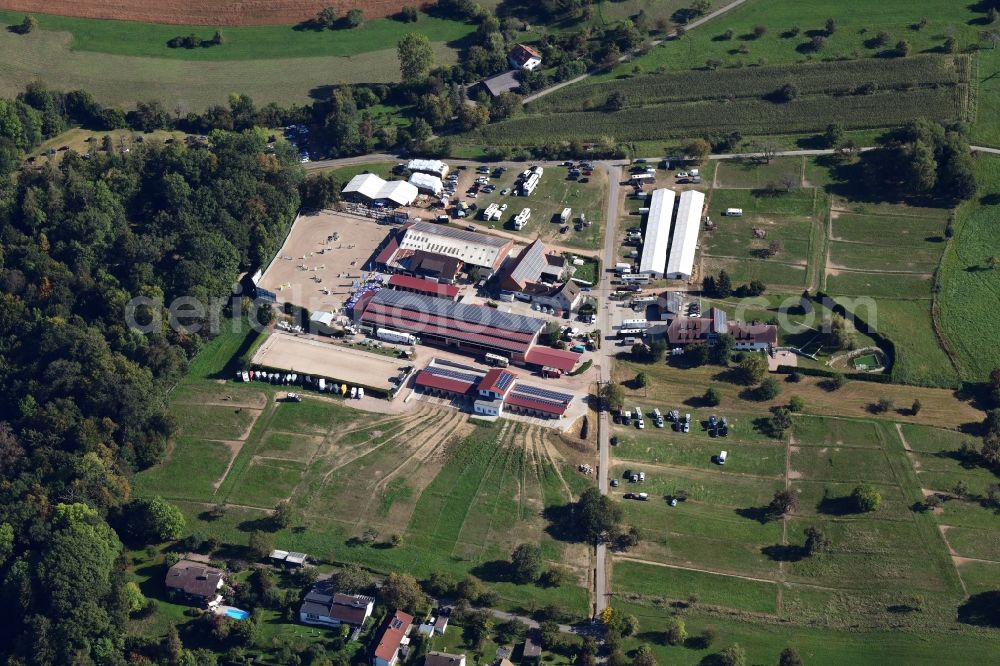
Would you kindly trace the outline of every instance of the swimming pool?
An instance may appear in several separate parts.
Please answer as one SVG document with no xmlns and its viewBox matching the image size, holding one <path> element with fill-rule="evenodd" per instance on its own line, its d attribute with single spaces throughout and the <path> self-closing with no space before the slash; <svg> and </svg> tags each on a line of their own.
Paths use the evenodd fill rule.
<svg viewBox="0 0 1000 666">
<path fill-rule="evenodd" d="M 241 620 L 245 619 L 249 617 L 250 613 L 246 611 L 234 608 L 227 608 L 225 611 L 225 615 L 229 617 L 237 620 Z"/>
</svg>

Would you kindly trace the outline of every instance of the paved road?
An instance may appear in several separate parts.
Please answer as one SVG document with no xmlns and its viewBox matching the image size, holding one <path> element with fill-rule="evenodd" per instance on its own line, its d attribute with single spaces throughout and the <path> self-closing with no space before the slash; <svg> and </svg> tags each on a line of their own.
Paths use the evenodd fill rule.
<svg viewBox="0 0 1000 666">
<path fill-rule="evenodd" d="M 556 84 L 524 98 L 523 103 L 527 104 L 562 88 L 582 81 L 596 73 L 602 73 L 605 69 L 602 68 Z M 685 25 L 685 31 L 689 31 L 746 2 L 746 0 L 736 0 Z M 663 37 L 649 42 L 650 46 L 655 47 L 666 41 L 675 39 L 677 36 L 676 31 L 672 31 Z M 627 61 L 638 52 L 634 51 L 621 56 L 618 60 L 619 64 Z"/>
<path fill-rule="evenodd" d="M 613 356 L 613 345 L 608 339 L 612 329 L 612 310 L 609 296 L 611 288 L 606 272 L 615 265 L 616 249 L 616 234 L 620 181 L 622 177 L 622 169 L 620 165 L 606 162 L 599 165 L 607 171 L 609 185 L 605 218 L 606 223 L 603 263 L 598 292 L 600 300 L 601 314 L 600 327 L 603 333 L 599 366 L 599 382 L 603 384 L 611 381 L 611 371 Z M 608 412 L 603 410 L 599 412 L 598 429 L 599 458 L 598 471 L 598 479 L 599 489 L 602 494 L 607 494 L 610 462 L 610 432 Z M 607 544 L 601 543 L 596 546 L 594 595 L 595 601 L 595 615 L 599 615 L 607 605 Z"/>
<path fill-rule="evenodd" d="M 386 153 L 375 153 L 350 157 L 315 161 L 306 163 L 302 166 L 308 171 L 330 168 L 375 163 L 389 161 L 398 161 L 402 159 L 400 156 Z"/>
</svg>

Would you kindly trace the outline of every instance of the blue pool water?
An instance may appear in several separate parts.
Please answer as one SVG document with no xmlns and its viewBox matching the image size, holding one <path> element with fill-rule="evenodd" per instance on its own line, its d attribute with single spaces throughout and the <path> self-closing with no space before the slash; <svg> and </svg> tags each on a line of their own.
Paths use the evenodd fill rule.
<svg viewBox="0 0 1000 666">
<path fill-rule="evenodd" d="M 246 611 L 233 608 L 228 608 L 230 609 L 226 609 L 225 614 L 229 617 L 237 620 L 241 620 L 245 619 L 249 617 L 250 613 Z"/>
</svg>

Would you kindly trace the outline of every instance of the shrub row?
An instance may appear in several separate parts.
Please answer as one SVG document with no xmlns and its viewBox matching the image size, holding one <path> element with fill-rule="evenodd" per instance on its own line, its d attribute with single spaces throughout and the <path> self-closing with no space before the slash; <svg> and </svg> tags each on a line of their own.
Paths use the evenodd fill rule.
<svg viewBox="0 0 1000 666">
<path fill-rule="evenodd" d="M 849 379 L 884 384 L 889 384 L 893 383 L 889 374 L 845 373 L 839 373 L 832 371 L 815 368 L 779 365 L 774 372 L 787 375 L 797 373 L 802 375 L 824 377 L 832 378 L 842 374 Z"/>
</svg>

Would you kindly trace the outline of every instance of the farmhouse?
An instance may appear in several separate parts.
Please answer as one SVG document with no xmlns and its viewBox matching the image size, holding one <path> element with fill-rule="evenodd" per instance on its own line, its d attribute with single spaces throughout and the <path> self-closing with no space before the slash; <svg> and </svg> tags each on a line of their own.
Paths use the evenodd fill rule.
<svg viewBox="0 0 1000 666">
<path fill-rule="evenodd" d="M 561 255 L 548 253 L 542 240 L 536 240 L 530 245 L 523 249 L 518 256 L 505 267 L 504 274 L 500 284 L 501 288 L 512 291 L 524 291 L 530 284 L 539 283 L 554 283 L 563 279 L 566 269 L 565 260 Z"/>
<path fill-rule="evenodd" d="M 542 58 L 540 53 L 533 48 L 524 44 L 518 44 L 508 53 L 508 59 L 512 67 L 529 71 L 533 71 L 542 64 Z"/>
<path fill-rule="evenodd" d="M 407 164 L 407 169 L 412 172 L 417 173 L 425 173 L 435 176 L 440 179 L 445 178 L 449 171 L 449 166 L 440 160 L 422 159 L 412 159 Z"/>
<path fill-rule="evenodd" d="M 426 193 L 435 196 L 440 196 L 443 192 L 443 182 L 441 178 L 437 176 L 427 173 L 420 172 L 411 174 L 408 185 L 409 184 L 420 192 Z"/>
<path fill-rule="evenodd" d="M 735 321 L 729 322 L 725 312 L 717 308 L 712 308 L 700 318 L 676 317 L 667 327 L 666 333 L 669 344 L 673 346 L 682 346 L 697 342 L 714 345 L 719 335 L 726 334 L 732 335 L 735 340 L 735 348 L 741 350 L 770 351 L 778 342 L 777 326 L 768 324 L 747 323 Z"/>
<path fill-rule="evenodd" d="M 669 279 L 689 280 L 692 276 L 697 243 L 705 197 L 703 193 L 695 190 L 688 190 L 681 193 L 674 225 L 672 240 L 665 276 Z"/>
<path fill-rule="evenodd" d="M 662 188 L 652 192 L 647 218 L 646 227 L 639 267 L 639 273 L 649 274 L 655 277 L 663 277 L 666 270 L 668 245 L 670 238 L 671 221 L 674 213 L 674 204 L 676 195 L 673 190 Z"/>
<path fill-rule="evenodd" d="M 545 307 L 551 308 L 559 315 L 568 312 L 572 312 L 579 304 L 582 298 L 582 290 L 578 284 L 570 280 L 561 285 L 549 286 L 542 284 L 531 285 L 524 290 L 531 295 L 532 302 Z"/>
<path fill-rule="evenodd" d="M 200 563 L 187 560 L 181 560 L 169 568 L 165 578 L 165 587 L 169 593 L 197 603 L 206 603 L 210 606 L 218 604 L 221 600 L 218 590 L 222 588 L 224 583 L 223 572 L 219 569 Z"/>
<path fill-rule="evenodd" d="M 371 205 L 375 204 L 386 205 L 394 208 L 411 205 L 417 199 L 418 189 L 413 185 L 403 181 L 386 181 L 374 173 L 357 174 L 344 188 L 342 192 L 345 199 Z"/>
<path fill-rule="evenodd" d="M 302 623 L 338 627 L 342 625 L 357 626 L 362 626 L 371 615 L 374 607 L 374 598 L 368 596 L 337 593 L 330 594 L 328 588 L 320 584 L 308 593 L 300 607 L 299 616 Z"/>
<path fill-rule="evenodd" d="M 434 651 L 430 651 L 425 658 L 424 666 L 466 666 L 466 657 L 464 654 L 458 655 Z"/>
<path fill-rule="evenodd" d="M 388 617 L 380 632 L 378 641 L 374 648 L 372 656 L 372 666 L 395 666 L 399 661 L 400 649 L 410 643 L 407 635 L 412 625 L 413 617 L 407 613 L 397 610 L 392 616 Z"/>
</svg>

